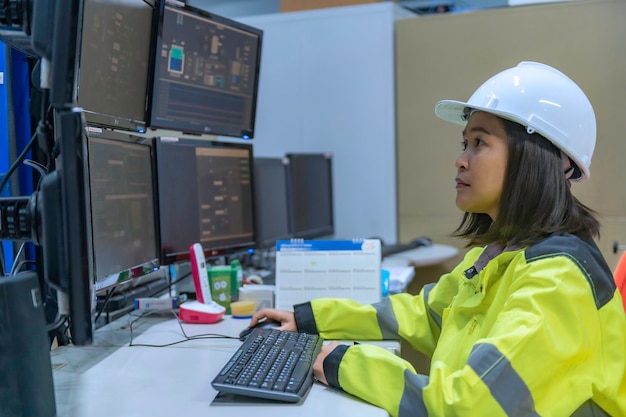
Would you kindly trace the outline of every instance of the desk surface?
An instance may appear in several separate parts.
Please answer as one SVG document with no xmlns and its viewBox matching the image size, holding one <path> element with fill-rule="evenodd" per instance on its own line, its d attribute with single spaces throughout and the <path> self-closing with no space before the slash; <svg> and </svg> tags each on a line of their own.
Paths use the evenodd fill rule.
<svg viewBox="0 0 626 417">
<path fill-rule="evenodd" d="M 427 246 L 421 246 L 417 248 L 405 251 L 392 255 L 388 256 L 383 259 L 383 266 L 410 266 L 419 267 L 435 265 L 442 263 L 453 258 L 458 255 L 459 251 L 456 247 L 448 245 L 432 243 L 434 244 Z"/>
<path fill-rule="evenodd" d="M 199 339 L 164 347 L 128 346 L 131 338 L 130 326 L 132 321 L 133 344 L 164 345 L 185 339 L 180 326 L 171 313 L 160 313 L 160 316 L 135 317 L 131 315 L 120 319 L 96 331 L 94 345 L 84 347 L 66 346 L 55 349 L 51 354 L 58 415 L 63 417 L 130 416 L 170 417 L 174 415 L 197 416 L 244 416 L 263 417 L 286 416 L 314 417 L 349 416 L 389 416 L 386 412 L 345 393 L 333 389 L 316 382 L 303 402 L 295 404 L 240 398 L 236 401 L 216 397 L 218 393 L 210 385 L 211 381 L 241 344 L 238 339 Z M 236 337 L 240 330 L 247 326 L 249 320 L 239 320 L 226 316 L 222 322 L 211 325 L 183 324 L 183 329 L 188 336 L 216 334 Z"/>
</svg>

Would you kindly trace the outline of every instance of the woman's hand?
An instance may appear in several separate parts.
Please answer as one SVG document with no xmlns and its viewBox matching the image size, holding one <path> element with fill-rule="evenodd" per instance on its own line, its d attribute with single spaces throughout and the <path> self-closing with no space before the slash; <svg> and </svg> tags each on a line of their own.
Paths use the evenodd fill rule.
<svg viewBox="0 0 626 417">
<path fill-rule="evenodd" d="M 262 309 L 253 314 L 249 327 L 252 327 L 257 324 L 260 319 L 265 318 L 276 321 L 281 323 L 281 326 L 277 329 L 288 331 L 297 331 L 294 313 L 290 311 L 273 309 Z"/>
<path fill-rule="evenodd" d="M 322 347 L 313 365 L 313 371 L 316 378 L 321 382 L 326 385 L 328 385 L 324 372 L 323 365 L 324 360 L 336 347 L 340 345 L 337 341 L 333 341 L 323 346 Z"/>
</svg>

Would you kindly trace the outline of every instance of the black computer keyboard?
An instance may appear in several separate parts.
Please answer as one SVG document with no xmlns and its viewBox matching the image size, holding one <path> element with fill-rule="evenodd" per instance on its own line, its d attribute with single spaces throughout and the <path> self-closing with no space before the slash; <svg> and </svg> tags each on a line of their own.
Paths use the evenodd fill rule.
<svg viewBox="0 0 626 417">
<path fill-rule="evenodd" d="M 322 340 L 319 336 L 266 328 L 257 328 L 251 333 L 212 382 L 213 388 L 219 391 L 235 394 L 289 402 L 298 402 L 306 395 L 313 383 L 313 376 L 312 365 L 322 345 Z"/>
</svg>

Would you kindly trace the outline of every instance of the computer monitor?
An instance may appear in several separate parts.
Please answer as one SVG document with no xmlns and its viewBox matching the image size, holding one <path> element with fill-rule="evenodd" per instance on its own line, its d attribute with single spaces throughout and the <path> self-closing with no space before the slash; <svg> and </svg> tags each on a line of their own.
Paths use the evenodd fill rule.
<svg viewBox="0 0 626 417">
<path fill-rule="evenodd" d="M 151 94 L 150 127 L 156 129 L 164 129 L 187 133 L 217 135 L 251 139 L 254 135 L 255 119 L 261 49 L 262 31 L 243 24 L 176 1 L 163 3 L 157 34 L 153 81 Z"/>
<path fill-rule="evenodd" d="M 76 91 L 76 100 L 79 106 L 83 108 L 86 121 L 91 124 L 144 133 L 146 128 L 147 93 L 148 89 L 154 38 L 153 34 L 158 15 L 152 1 L 140 0 L 86 0 L 84 3 L 82 37 L 80 52 L 78 85 Z"/>
<path fill-rule="evenodd" d="M 189 247 L 196 242 L 201 244 L 207 257 L 220 256 L 249 250 L 255 247 L 253 187 L 253 158 L 252 145 L 244 143 L 234 143 L 189 139 L 179 139 L 172 141 L 168 138 L 157 138 L 156 147 L 161 250 L 161 264 L 168 264 L 189 259 Z"/>
<path fill-rule="evenodd" d="M 277 240 L 284 240 L 292 237 L 289 226 L 289 207 L 287 193 L 286 162 L 283 158 L 262 158 L 256 157 L 254 161 L 255 206 L 257 235 L 257 248 L 264 249 L 274 247 Z"/>
<path fill-rule="evenodd" d="M 141 277 L 158 269 L 158 240 L 157 229 L 154 160 L 154 153 L 151 145 L 153 141 L 105 130 L 88 128 L 89 175 L 94 269 L 94 290 L 99 291 L 130 280 Z"/>
<path fill-rule="evenodd" d="M 40 69 L 47 83 L 43 106 L 49 107 L 53 118 L 54 150 L 60 157 L 56 159 L 49 172 L 41 178 L 37 190 L 30 197 L 30 204 L 19 213 L 19 227 L 29 226 L 30 233 L 19 238 L 31 240 L 40 246 L 42 254 L 41 261 L 37 261 L 37 272 L 45 287 L 53 288 L 58 292 L 59 312 L 63 315 L 69 312 L 71 340 L 74 345 L 85 345 L 93 342 L 93 296 L 90 278 L 93 265 L 90 248 L 91 240 L 89 199 L 87 195 L 86 148 L 83 125 L 83 115 L 77 108 L 75 100 L 77 53 L 80 44 L 83 7 L 81 0 L 45 1 L 3 3 L 0 9 L 3 15 L 15 14 L 16 31 L 0 29 L 0 40 L 8 39 L 12 45 L 29 43 L 29 53 L 46 60 L 41 62 Z M 42 304 L 35 291 L 24 286 L 30 293 L 36 307 Z M 41 120 L 44 127 L 39 134 L 49 140 L 50 134 L 46 123 Z M 10 384 L 9 389 L 18 399 L 20 387 Z M 51 404 L 46 404 L 45 411 L 54 413 L 54 400 Z M 37 381 L 37 388 L 41 388 L 43 399 L 47 394 Z M 6 227 L 0 227 L 0 235 L 6 233 Z M 45 415 L 40 412 L 33 412 L 38 415 Z M 37 401 L 32 404 L 43 404 Z"/>
<path fill-rule="evenodd" d="M 308 239 L 332 235 L 334 231 L 332 172 L 332 155 L 328 153 L 293 153 L 286 155 L 287 161 L 287 188 L 289 205 L 290 229 L 294 238 L 301 238 Z"/>
</svg>

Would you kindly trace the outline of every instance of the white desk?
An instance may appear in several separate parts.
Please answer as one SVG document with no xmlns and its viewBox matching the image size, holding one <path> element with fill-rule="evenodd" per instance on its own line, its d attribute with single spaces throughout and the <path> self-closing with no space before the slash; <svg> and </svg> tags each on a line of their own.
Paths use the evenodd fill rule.
<svg viewBox="0 0 626 417">
<path fill-rule="evenodd" d="M 84 347 L 68 346 L 55 349 L 51 354 L 56 395 L 57 415 L 61 417 L 126 417 L 214 416 L 226 417 L 234 416 L 273 417 L 278 416 L 323 417 L 342 416 L 389 416 L 386 412 L 345 393 L 333 389 L 316 382 L 303 402 L 297 404 L 281 403 L 252 399 L 248 401 L 220 402 L 216 397 L 217 393 L 210 384 L 215 375 L 219 372 L 241 343 L 238 339 L 206 339 L 189 341 L 168 347 L 142 347 L 128 346 L 131 336 L 128 324 L 136 317 L 129 316 L 120 319 L 96 331 L 94 345 Z M 133 324 L 133 343 L 162 345 L 184 339 L 177 321 L 170 315 L 142 317 Z M 239 320 L 226 316 L 222 322 L 211 325 L 183 325 L 188 336 L 212 333 L 235 336 L 248 324 L 248 320 Z"/>
<path fill-rule="evenodd" d="M 415 267 L 422 267 L 440 264 L 457 256 L 459 251 L 456 247 L 442 244 L 433 244 L 429 246 L 423 246 L 413 249 L 385 257 L 382 261 L 381 267 L 390 272 L 390 279 L 389 290 L 390 294 L 405 292 L 412 280 L 415 274 Z"/>
<path fill-rule="evenodd" d="M 383 266 L 409 266 L 420 267 L 440 264 L 457 256 L 459 252 L 457 248 L 453 246 L 433 243 L 432 245 L 427 246 L 423 246 L 388 256 L 383 259 Z"/>
</svg>

